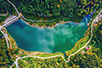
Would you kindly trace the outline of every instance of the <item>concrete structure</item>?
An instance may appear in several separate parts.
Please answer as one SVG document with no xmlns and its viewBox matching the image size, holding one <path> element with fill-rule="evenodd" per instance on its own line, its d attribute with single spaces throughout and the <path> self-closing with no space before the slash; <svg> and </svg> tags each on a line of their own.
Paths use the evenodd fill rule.
<svg viewBox="0 0 102 68">
<path fill-rule="evenodd" d="M 13 15 L 9 17 L 4 22 L 6 24 L 4 27 L 6 27 L 19 19 L 15 19 L 16 18 L 18 17 Z M 11 22 L 9 24 L 6 23 Z M 14 19 L 14 20 L 13 19 Z M 13 21 L 12 21 L 13 20 Z"/>
</svg>

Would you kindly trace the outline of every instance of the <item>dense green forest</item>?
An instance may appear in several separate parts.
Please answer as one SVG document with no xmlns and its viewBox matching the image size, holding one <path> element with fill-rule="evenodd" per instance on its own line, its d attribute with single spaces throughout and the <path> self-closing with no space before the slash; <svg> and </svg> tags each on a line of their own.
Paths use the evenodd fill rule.
<svg viewBox="0 0 102 68">
<path fill-rule="evenodd" d="M 41 22 L 43 23 L 37 22 L 37 25 L 41 26 L 45 25 L 47 26 L 51 26 L 57 23 L 62 20 L 66 21 L 70 21 L 79 22 L 83 19 L 84 16 L 90 13 L 94 10 L 98 8 L 99 6 L 99 8 L 102 7 L 102 3 L 101 5 L 102 1 L 100 0 L 24 0 L 26 1 L 20 0 L 10 0 L 17 8 L 19 12 L 23 12 L 22 13 L 26 18 L 34 20 L 53 20 L 55 21 L 47 22 Z M 8 11 L 10 15 L 15 14 L 17 14 L 14 8 L 15 7 L 11 7 L 13 6 L 11 5 L 5 0 L 0 0 L 0 6 L 1 4 L 0 10 L 1 8 L 0 13 L 4 13 L 3 14 L 7 12 Z M 0 21 L 4 21 L 6 17 L 1 17 L 0 15 Z M 36 22 L 30 22 L 30 24 L 34 24 Z"/>
<path fill-rule="evenodd" d="M 98 25 L 97 27 L 94 27 L 95 29 L 94 30 L 93 40 L 91 42 L 96 44 L 94 45 L 95 47 L 102 49 L 102 32 L 101 32 L 102 31 L 102 24 L 100 26 L 99 23 L 97 23 Z M 102 23 L 102 22 L 101 22 Z"/>
<path fill-rule="evenodd" d="M 5 0 L 0 0 L 0 14 L 6 14 L 8 10 L 9 13 L 11 13 L 13 12 L 13 7 Z M 4 17 L 6 16 L 0 16 L 0 23 L 6 19 L 7 17 L 8 16 Z M 15 11 L 15 10 L 14 9 L 14 11 Z"/>
<path fill-rule="evenodd" d="M 41 19 L 39 18 L 44 19 L 48 19 L 46 20 L 53 19 L 57 19 L 57 21 L 63 20 L 67 21 L 72 20 L 70 21 L 80 22 L 84 16 L 90 13 L 98 7 L 99 7 L 99 5 L 101 6 L 102 1 L 100 0 L 90 0 L 92 1 L 88 0 L 28 0 L 22 1 L 24 0 L 20 1 L 22 0 L 12 0 L 12 2 L 18 7 L 16 8 L 26 16 L 24 17 L 28 17 L 30 19 Z M 33 15 L 32 18 L 29 16 Z M 35 17 L 39 16 L 38 17 L 38 18 Z"/>
</svg>

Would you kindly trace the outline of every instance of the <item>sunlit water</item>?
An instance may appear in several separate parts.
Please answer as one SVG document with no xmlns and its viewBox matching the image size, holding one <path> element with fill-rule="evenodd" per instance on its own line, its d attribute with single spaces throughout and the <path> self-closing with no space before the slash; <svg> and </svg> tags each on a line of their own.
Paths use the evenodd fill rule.
<svg viewBox="0 0 102 68">
<path fill-rule="evenodd" d="M 60 23 L 53 27 L 48 28 L 50 27 L 41 28 L 37 27 L 36 26 L 32 27 L 29 25 L 28 25 L 22 20 L 21 19 L 15 22 L 7 27 L 6 27 L 11 36 L 14 38 L 18 46 L 19 47 L 25 50 L 30 51 L 37 51 L 41 52 L 50 53 L 60 52 L 65 53 L 65 51 L 67 51 L 73 48 L 76 42 L 85 36 L 84 35 L 85 32 L 88 28 L 87 24 L 91 18 L 91 15 L 86 15 L 88 16 L 85 16 L 83 20 L 78 24 L 75 23 L 71 21 L 64 24 Z"/>
</svg>

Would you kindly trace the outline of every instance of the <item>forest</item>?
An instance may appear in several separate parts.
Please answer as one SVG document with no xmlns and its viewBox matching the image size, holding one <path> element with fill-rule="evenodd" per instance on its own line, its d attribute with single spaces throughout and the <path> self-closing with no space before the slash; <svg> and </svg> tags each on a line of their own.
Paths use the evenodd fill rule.
<svg viewBox="0 0 102 68">
<path fill-rule="evenodd" d="M 52 0 L 54 1 L 50 0 L 24 0 L 26 1 L 20 0 L 10 0 L 17 8 L 19 12 L 21 12 L 26 18 L 34 20 L 43 20 L 41 21 L 48 20 L 53 20 L 55 21 L 47 22 L 30 22 L 30 24 L 38 23 L 37 24 L 38 26 L 42 26 L 46 25 L 47 26 L 51 26 L 59 22 L 60 21 L 69 21 L 80 22 L 83 18 L 86 15 L 90 13 L 94 10 L 98 8 L 102 7 L 102 3 L 101 5 L 102 1 L 100 0 Z M 5 0 L 0 0 L 1 7 L 0 8 L 1 9 L 3 10 L 0 10 L 0 13 L 6 13 L 7 10 L 11 16 L 11 14 L 17 14 L 14 8 Z M 0 17 L 0 21 L 5 20 L 5 17 Z"/>
<path fill-rule="evenodd" d="M 20 13 L 21 11 L 26 18 L 37 20 L 35 19 L 42 20 L 51 20 L 56 18 L 57 19 L 53 22 L 48 23 L 42 22 L 43 23 L 36 22 L 37 24 L 41 26 L 45 24 L 45 25 L 49 26 L 49 25 L 51 26 L 62 20 L 67 21 L 73 21 L 77 22 L 81 21 L 83 17 L 87 14 L 91 13 L 94 10 L 102 7 L 102 1 L 100 0 L 24 0 L 9 0 L 14 3 L 19 11 Z M 71 57 L 71 61 L 68 63 L 66 63 L 61 57 L 51 58 L 53 59 L 48 59 L 42 60 L 44 59 L 31 58 L 31 57 L 20 60 L 18 60 L 18 64 L 20 67 L 21 68 L 38 68 L 36 67 L 43 68 L 47 68 L 45 67 L 52 68 L 94 68 L 94 67 L 98 68 L 102 68 L 102 35 L 102 23 L 100 26 L 98 22 L 97 24 L 99 25 L 95 27 L 93 31 L 93 37 L 90 43 L 90 44 L 92 47 L 92 49 L 87 51 L 83 54 L 80 53 L 80 52 L 74 56 Z M 9 66 L 11 66 L 17 57 L 15 56 L 16 54 L 18 55 L 19 48 L 7 48 L 6 42 L 5 39 L 1 33 L 0 34 L 0 68 L 9 68 Z M 8 10 L 9 14 L 9 15 L 5 17 L 1 17 L 0 15 L 0 23 L 5 20 L 8 16 L 13 14 L 16 15 L 18 15 L 17 14 L 13 7 L 5 0 L 0 0 L 0 14 L 5 14 Z M 15 64 L 13 67 L 14 68 L 16 68 Z M 23 61 L 21 60 L 25 60 L 26 62 L 26 63 Z M 30 23 L 33 24 L 33 22 Z"/>
</svg>

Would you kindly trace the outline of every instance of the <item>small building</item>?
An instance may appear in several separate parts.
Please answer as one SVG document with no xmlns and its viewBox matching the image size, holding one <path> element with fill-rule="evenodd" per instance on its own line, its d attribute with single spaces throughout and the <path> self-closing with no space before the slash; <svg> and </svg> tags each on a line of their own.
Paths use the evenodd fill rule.
<svg viewBox="0 0 102 68">
<path fill-rule="evenodd" d="M 99 25 L 101 25 L 102 23 L 100 21 Z"/>
<path fill-rule="evenodd" d="M 89 48 L 87 47 L 84 49 L 89 50 Z"/>
<path fill-rule="evenodd" d="M 95 22 L 99 22 L 98 18 L 97 20 L 96 18 Z"/>
<path fill-rule="evenodd" d="M 93 26 L 97 26 L 97 24 L 93 24 Z"/>
<path fill-rule="evenodd" d="M 22 15 L 21 11 L 19 15 L 22 16 Z"/>
<path fill-rule="evenodd" d="M 82 54 L 86 53 L 85 52 L 84 49 L 81 53 Z"/>
</svg>

